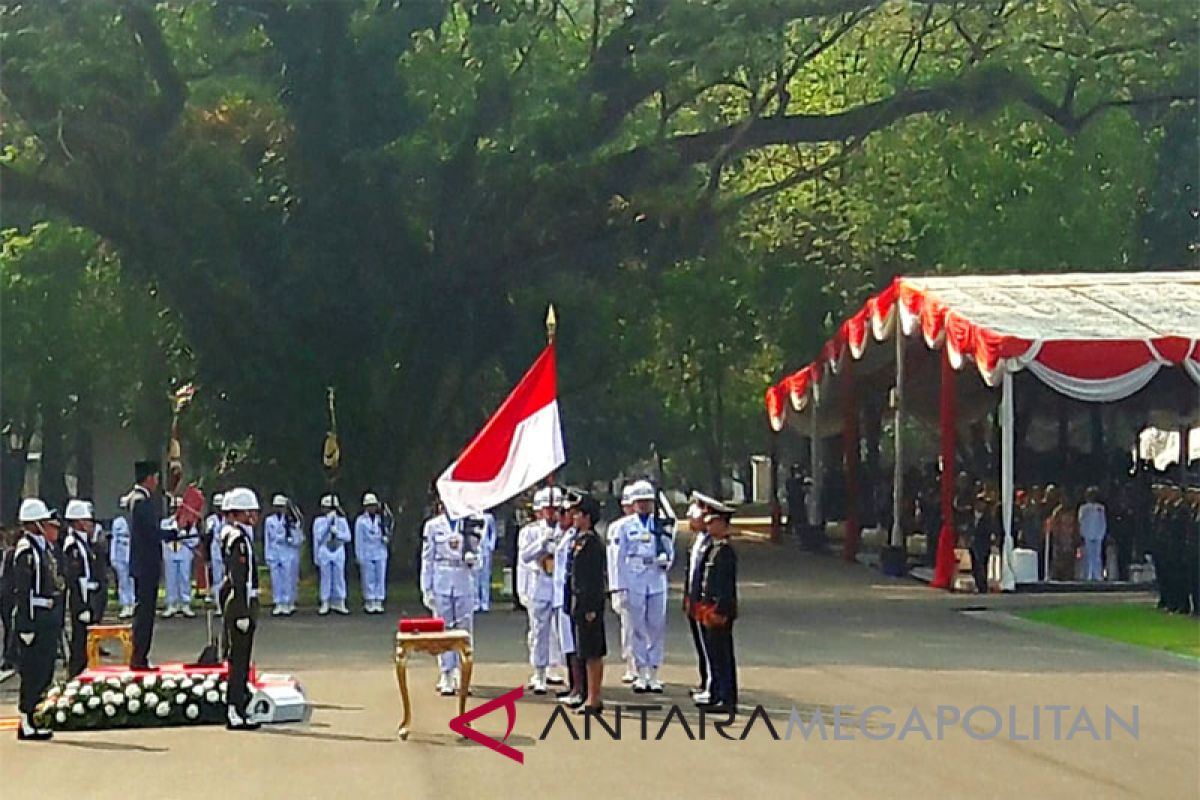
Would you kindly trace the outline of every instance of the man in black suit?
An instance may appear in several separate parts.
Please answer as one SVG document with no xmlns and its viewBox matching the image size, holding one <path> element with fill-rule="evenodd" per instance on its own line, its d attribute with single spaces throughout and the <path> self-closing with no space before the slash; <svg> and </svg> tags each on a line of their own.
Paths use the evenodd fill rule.
<svg viewBox="0 0 1200 800">
<path fill-rule="evenodd" d="M 135 602 L 132 626 L 133 654 L 130 666 L 136 669 L 151 669 L 149 658 L 156 612 L 157 596 L 162 570 L 162 543 L 164 539 L 161 523 L 161 497 L 158 493 L 159 481 L 159 465 L 152 461 L 135 462 L 135 484 L 129 496 L 131 538 L 130 571 L 134 584 Z"/>
<path fill-rule="evenodd" d="M 971 569 L 978 593 L 986 594 L 988 590 L 987 567 L 992 545 L 999 539 L 999 526 L 995 512 L 985 494 L 980 493 L 974 498 L 972 515 L 968 522 L 969 538 L 969 548 L 971 559 Z"/>
</svg>

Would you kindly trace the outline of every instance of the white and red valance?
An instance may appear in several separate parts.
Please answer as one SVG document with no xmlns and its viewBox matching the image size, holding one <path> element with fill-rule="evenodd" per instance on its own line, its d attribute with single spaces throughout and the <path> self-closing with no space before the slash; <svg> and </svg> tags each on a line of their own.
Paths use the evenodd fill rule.
<svg viewBox="0 0 1200 800">
<path fill-rule="evenodd" d="M 898 327 L 907 337 L 919 333 L 930 350 L 946 349 L 950 364 L 957 370 L 972 361 L 987 385 L 998 387 L 1004 374 L 1027 369 L 1052 389 L 1083 402 L 1113 402 L 1130 396 L 1146 386 L 1161 369 L 1180 367 L 1200 386 L 1200 272 L 1171 272 L 932 277 L 898 278 L 845 321 L 813 362 L 768 389 L 765 403 L 773 429 L 782 429 L 789 411 L 802 412 L 818 394 L 826 374 L 838 371 L 846 356 L 860 360 L 872 341 L 881 342 L 891 338 Z"/>
</svg>

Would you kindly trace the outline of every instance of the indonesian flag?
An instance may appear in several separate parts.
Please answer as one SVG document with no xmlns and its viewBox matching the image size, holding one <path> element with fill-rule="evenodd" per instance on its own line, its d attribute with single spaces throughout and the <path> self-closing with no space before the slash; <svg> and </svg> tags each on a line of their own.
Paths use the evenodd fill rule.
<svg viewBox="0 0 1200 800">
<path fill-rule="evenodd" d="M 530 487 L 550 474 L 566 461 L 556 393 L 556 364 L 554 344 L 550 343 L 507 398 L 455 461 L 446 469 L 437 481 L 438 492 L 449 516 L 456 519 L 491 509 Z"/>
</svg>

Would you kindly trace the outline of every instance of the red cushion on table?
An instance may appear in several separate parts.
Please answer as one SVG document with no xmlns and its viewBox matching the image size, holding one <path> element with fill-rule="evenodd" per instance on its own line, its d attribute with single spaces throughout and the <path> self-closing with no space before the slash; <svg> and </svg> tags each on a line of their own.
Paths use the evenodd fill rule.
<svg viewBox="0 0 1200 800">
<path fill-rule="evenodd" d="M 443 632 L 446 628 L 444 619 L 439 617 L 425 617 L 421 618 L 403 618 L 398 621 L 398 630 L 403 633 Z"/>
</svg>

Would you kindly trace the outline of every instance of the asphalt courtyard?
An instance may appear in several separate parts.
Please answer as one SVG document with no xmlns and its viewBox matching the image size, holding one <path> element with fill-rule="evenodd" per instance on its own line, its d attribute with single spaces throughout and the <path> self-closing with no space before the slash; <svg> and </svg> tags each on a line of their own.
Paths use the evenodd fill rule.
<svg viewBox="0 0 1200 800">
<path fill-rule="evenodd" d="M 665 695 L 649 701 L 617 685 L 618 667 L 610 657 L 606 677 L 608 706 L 654 702 L 663 709 L 624 713 L 619 742 L 593 726 L 590 739 L 574 739 L 561 719 L 552 720 L 553 702 L 527 695 L 516 704 L 515 727 L 506 742 L 524 753 L 523 766 L 448 730 L 455 702 L 433 695 L 433 659 L 417 655 L 409 672 L 415 703 L 413 734 L 405 743 L 395 737 L 400 711 L 390 652 L 397 608 L 384 617 L 319 618 L 310 611 L 285 620 L 264 617 L 255 652 L 261 670 L 298 675 L 316 706 L 311 723 L 234 734 L 217 727 L 59 734 L 50 744 L 22 744 L 8 731 L 0 739 L 0 797 L 9 798 L 432 798 L 489 797 L 692 798 L 760 797 L 1195 798 L 1200 789 L 1200 663 L 1016 620 L 1004 613 L 1018 607 L 1064 602 L 1146 602 L 1146 596 L 951 596 L 907 580 L 888 580 L 862 567 L 759 543 L 740 544 L 742 616 L 736 629 L 743 720 L 717 736 L 708 719 L 705 739 L 685 689 L 696 680 L 690 637 L 678 609 L 678 585 L 672 597 Z M 500 605 L 476 621 L 475 705 L 521 685 L 525 681 L 524 616 Z M 160 661 L 193 659 L 205 639 L 200 619 L 159 621 L 153 656 Z M 497 710 L 474 725 L 497 739 L 505 733 L 505 713 Z M 14 713 L 16 678 L 0 684 L 0 716 Z M 760 720 L 739 739 L 754 706 L 763 706 L 779 738 Z M 1116 723 L 1106 741 L 1105 707 L 1136 729 L 1136 737 Z M 966 726 L 951 719 L 981 705 L 1000 713 L 1000 732 L 991 713 L 976 711 Z M 1100 739 L 1079 728 L 1079 708 L 1086 708 Z M 610 653 L 615 651 L 615 624 L 609 619 Z M 913 723 L 914 712 L 928 729 L 928 738 Z M 1041 709 L 1035 736 L 1033 707 Z"/>
</svg>

